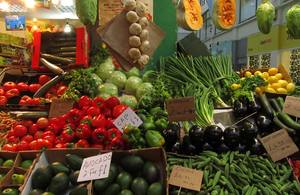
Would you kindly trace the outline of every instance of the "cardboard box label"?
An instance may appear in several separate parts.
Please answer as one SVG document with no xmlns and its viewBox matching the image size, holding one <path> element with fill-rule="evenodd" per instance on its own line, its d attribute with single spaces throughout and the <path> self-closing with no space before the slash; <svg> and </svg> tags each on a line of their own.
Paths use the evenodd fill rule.
<svg viewBox="0 0 300 195">
<path fill-rule="evenodd" d="M 112 152 L 108 153 L 107 153 L 100 155 L 89 157 L 84 159 L 80 170 L 79 176 L 77 181 L 80 182 L 92 180 L 94 180 L 106 178 L 109 176 L 109 173 L 112 156 Z"/>
<path fill-rule="evenodd" d="M 123 131 L 123 130 L 127 125 L 131 125 L 135 127 L 139 127 L 143 122 L 138 116 L 131 108 L 127 108 L 113 123 L 122 133 Z"/>
<path fill-rule="evenodd" d="M 49 113 L 49 118 L 60 116 L 67 113 L 67 112 L 73 108 L 74 101 L 70 100 L 65 100 L 55 99 L 53 100 L 52 100 Z"/>
<path fill-rule="evenodd" d="M 184 121 L 188 121 L 195 120 L 196 116 L 195 107 L 195 98 L 193 97 L 187 97 L 183 98 L 173 99 L 166 102 L 166 106 L 167 108 L 169 121 L 173 122 Z"/>
<path fill-rule="evenodd" d="M 291 96 L 287 96 L 285 100 L 284 109 L 283 107 L 283 112 L 287 112 L 285 113 L 298 117 L 300 117 L 300 98 Z"/>
<path fill-rule="evenodd" d="M 263 145 L 267 152 L 270 156 L 274 162 L 278 161 L 287 157 L 299 151 L 298 147 L 296 145 L 291 138 L 285 129 L 282 129 L 260 139 Z"/>
<path fill-rule="evenodd" d="M 202 182 L 203 174 L 203 172 L 201 171 L 196 170 L 179 166 L 174 166 L 171 173 L 169 181 L 169 184 L 180 187 L 196 191 L 200 191 Z"/>
</svg>

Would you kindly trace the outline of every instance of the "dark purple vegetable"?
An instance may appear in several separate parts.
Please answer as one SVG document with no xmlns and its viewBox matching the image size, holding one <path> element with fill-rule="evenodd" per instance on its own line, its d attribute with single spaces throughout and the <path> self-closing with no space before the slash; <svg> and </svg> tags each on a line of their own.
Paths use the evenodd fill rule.
<svg viewBox="0 0 300 195">
<path fill-rule="evenodd" d="M 246 104 L 245 104 L 240 101 L 236 100 L 237 101 L 234 101 L 233 111 L 235 116 L 237 117 L 241 117 L 246 115 L 247 113 L 247 108 Z"/>
<path fill-rule="evenodd" d="M 261 105 L 256 101 L 255 100 L 253 101 L 248 102 L 247 107 L 248 111 L 252 112 L 250 113 L 257 112 L 261 109 Z"/>
<path fill-rule="evenodd" d="M 222 130 L 219 126 L 215 125 L 211 125 L 211 126 L 206 127 L 205 132 L 205 138 L 207 142 L 211 145 L 215 147 L 216 146 L 220 145 L 221 140 L 223 135 L 223 131 Z"/>
<path fill-rule="evenodd" d="M 191 140 L 191 143 L 196 146 L 200 146 L 204 144 L 204 137 L 205 129 L 202 128 L 196 125 L 195 125 L 191 127 L 189 131 L 189 135 Z"/>
<path fill-rule="evenodd" d="M 216 149 L 217 152 L 220 153 L 224 153 L 230 151 L 230 149 L 223 141 Z"/>
<path fill-rule="evenodd" d="M 258 130 L 260 133 L 267 132 L 271 131 L 272 129 L 272 125 L 273 123 L 271 119 L 264 115 L 259 115 L 256 119 L 256 125 L 257 123 Z"/>
<path fill-rule="evenodd" d="M 171 151 L 171 152 L 178 153 L 180 153 L 181 145 L 179 142 L 177 142 L 172 146 Z"/>
<path fill-rule="evenodd" d="M 229 127 L 225 129 L 223 137 L 224 137 L 224 143 L 229 147 L 232 149 L 236 148 L 239 145 L 240 141 L 240 132 L 237 128 L 233 127 Z"/>
<path fill-rule="evenodd" d="M 180 127 L 178 125 L 174 124 L 169 124 L 167 129 L 163 130 L 163 133 L 162 133 L 166 141 L 166 145 L 171 145 L 171 146 L 175 144 L 178 139 L 180 130 Z"/>
<path fill-rule="evenodd" d="M 215 149 L 208 143 L 205 143 L 202 148 L 204 152 L 205 151 L 211 151 Z"/>
<path fill-rule="evenodd" d="M 196 154 L 196 148 L 191 142 L 190 136 L 186 135 L 183 138 L 183 140 L 181 146 L 181 152 L 184 154 L 188 155 L 192 155 Z"/>
<path fill-rule="evenodd" d="M 259 141 L 255 140 L 255 143 L 251 146 L 250 150 L 252 154 L 261 155 L 265 152 L 265 150 L 261 143 Z"/>
<path fill-rule="evenodd" d="M 241 154 L 242 153 L 246 152 L 246 146 L 241 144 L 237 147 L 237 152 L 238 150 Z"/>
<path fill-rule="evenodd" d="M 243 123 L 242 128 L 241 135 L 242 139 L 252 139 L 256 138 L 258 131 L 258 129 L 255 123 L 248 120 L 247 120 Z"/>
</svg>

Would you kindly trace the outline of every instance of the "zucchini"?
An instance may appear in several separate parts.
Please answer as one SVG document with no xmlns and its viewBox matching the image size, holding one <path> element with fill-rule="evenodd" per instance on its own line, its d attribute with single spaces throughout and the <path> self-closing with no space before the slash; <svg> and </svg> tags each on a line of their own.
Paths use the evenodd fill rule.
<svg viewBox="0 0 300 195">
<path fill-rule="evenodd" d="M 287 126 L 282 122 L 281 121 L 278 117 L 274 117 L 273 121 L 275 125 L 282 129 L 286 129 L 287 130 L 289 134 L 294 135 L 296 134 L 295 130 L 290 128 L 290 127 Z"/>
<path fill-rule="evenodd" d="M 52 72 L 56 74 L 60 75 L 64 73 L 64 70 L 53 64 L 48 61 L 44 58 L 41 58 L 40 60 L 42 64 Z"/>
<path fill-rule="evenodd" d="M 300 130 L 300 124 L 293 120 L 288 114 L 281 112 L 280 111 L 277 115 L 280 120 L 286 125 L 291 128 L 296 130 Z"/>
<path fill-rule="evenodd" d="M 57 62 L 64 64 L 68 64 L 66 65 L 73 63 L 73 61 L 67 58 L 59 57 L 54 55 L 48 54 L 43 54 L 42 52 L 41 57 L 47 59 L 45 60 L 50 60 L 50 61 L 52 60 L 56 62 Z"/>
<path fill-rule="evenodd" d="M 281 108 L 281 111 L 283 109 L 285 100 L 284 101 L 283 97 L 278 97 L 276 100 Z"/>
<path fill-rule="evenodd" d="M 271 100 L 270 98 L 270 103 L 275 112 L 280 112 L 282 109 L 278 103 L 273 97 Z"/>
<path fill-rule="evenodd" d="M 271 118 L 274 118 L 274 112 L 265 94 L 261 94 L 260 96 L 259 94 L 259 99 L 263 109 L 267 115 Z"/>
<path fill-rule="evenodd" d="M 57 76 L 56 76 L 49 81 L 45 84 L 35 93 L 33 97 L 36 98 L 40 97 L 44 97 L 45 94 L 49 91 L 51 87 L 55 85 L 61 81 L 62 81 L 65 75 L 65 73 Z"/>
</svg>

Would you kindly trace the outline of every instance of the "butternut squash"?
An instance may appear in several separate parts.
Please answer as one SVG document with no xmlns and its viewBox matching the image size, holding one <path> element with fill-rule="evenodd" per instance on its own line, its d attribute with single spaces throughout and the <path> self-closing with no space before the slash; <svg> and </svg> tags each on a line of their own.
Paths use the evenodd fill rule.
<svg viewBox="0 0 300 195">
<path fill-rule="evenodd" d="M 213 22 L 216 27 L 217 28 L 221 30 L 228 30 L 232 28 L 235 25 L 236 21 L 236 1 L 234 0 L 214 0 L 213 9 L 213 17 L 212 15 Z"/>
<path fill-rule="evenodd" d="M 177 8 L 177 24 L 181 27 L 186 30 L 192 31 L 196 31 L 202 28 L 203 24 L 202 11 L 201 6 L 198 0 L 179 0 L 179 2 Z"/>
</svg>

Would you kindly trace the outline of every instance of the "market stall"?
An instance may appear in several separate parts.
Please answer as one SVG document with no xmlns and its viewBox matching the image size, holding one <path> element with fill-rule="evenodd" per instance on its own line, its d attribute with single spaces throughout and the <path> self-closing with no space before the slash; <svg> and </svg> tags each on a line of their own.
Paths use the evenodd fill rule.
<svg viewBox="0 0 300 195">
<path fill-rule="evenodd" d="M 294 60 L 289 64 L 283 64 L 279 53 L 272 53 L 272 58 L 279 59 L 275 67 L 266 56 L 258 66 L 251 58 L 242 70 L 236 68 L 235 62 L 239 64 L 234 53 L 236 40 L 225 40 L 219 43 L 232 43 L 223 56 L 213 50 L 221 45 L 211 37 L 207 46 L 200 36 L 202 27 L 207 30 L 209 20 L 221 33 L 240 32 L 236 28 L 239 16 L 238 11 L 241 1 L 231 1 L 216 0 L 212 2 L 183 0 L 174 1 L 138 0 L 120 0 L 28 1 L 0 2 L 0 25 L 4 24 L 5 28 L 0 28 L 0 134 L 0 194 L 7 195 L 171 195 L 286 195 L 300 194 L 300 149 L 300 89 L 297 78 L 297 63 L 299 56 L 292 52 L 290 58 Z M 286 42 L 286 36 L 295 41 L 300 38 L 300 27 L 295 16 L 299 13 L 299 5 L 293 2 L 274 4 L 268 0 L 263 0 L 256 8 L 255 27 L 258 31 L 247 39 L 252 41 L 243 47 L 249 51 L 269 49 L 269 43 L 277 49 Z M 193 33 L 177 43 L 177 28 Z M 275 10 L 286 16 L 286 24 L 274 25 L 277 16 Z M 287 33 L 282 33 L 283 26 L 287 26 Z M 282 39 L 274 34 L 286 34 Z M 256 48 L 259 44 L 264 46 Z"/>
</svg>

